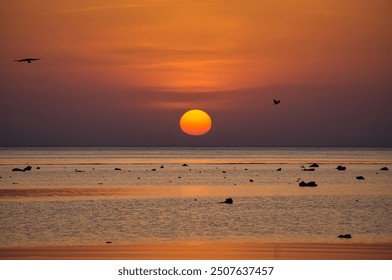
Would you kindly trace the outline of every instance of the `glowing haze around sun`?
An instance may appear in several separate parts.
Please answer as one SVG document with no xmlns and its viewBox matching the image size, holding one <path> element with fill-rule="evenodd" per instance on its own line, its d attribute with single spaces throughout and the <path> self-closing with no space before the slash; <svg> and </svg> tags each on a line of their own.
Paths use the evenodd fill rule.
<svg viewBox="0 0 392 280">
<path fill-rule="evenodd" d="M 205 112 L 201 110 L 195 109 L 191 110 L 190 110 L 183 114 L 180 120 L 180 126 L 183 132 L 189 135 L 196 136 L 200 136 L 205 134 L 209 132 L 212 126 L 212 121 L 210 116 Z"/>
</svg>

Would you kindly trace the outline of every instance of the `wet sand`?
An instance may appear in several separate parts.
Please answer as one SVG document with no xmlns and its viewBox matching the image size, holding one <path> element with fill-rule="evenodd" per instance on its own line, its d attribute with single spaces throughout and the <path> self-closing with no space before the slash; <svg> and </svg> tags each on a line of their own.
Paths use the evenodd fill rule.
<svg viewBox="0 0 392 280">
<path fill-rule="evenodd" d="M 69 246 L 25 247 L 0 248 L 0 259 L 19 260 L 27 260 L 31 259 L 46 260 L 64 260 L 68 259 L 77 260 L 89 259 L 94 260 L 102 259 L 107 260 L 214 260 L 315 260 L 392 260 L 392 243 L 379 243 L 375 244 L 363 243 L 353 243 L 349 241 L 340 243 L 201 243 L 197 242 L 175 243 L 115 244 L 108 244 L 96 246 Z"/>
</svg>

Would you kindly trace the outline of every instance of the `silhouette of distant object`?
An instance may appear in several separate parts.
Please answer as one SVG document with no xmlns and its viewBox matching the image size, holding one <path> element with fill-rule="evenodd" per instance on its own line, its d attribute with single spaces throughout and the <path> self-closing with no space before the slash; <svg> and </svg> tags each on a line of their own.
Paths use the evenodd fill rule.
<svg viewBox="0 0 392 280">
<path fill-rule="evenodd" d="M 219 203 L 232 204 L 233 204 L 233 199 L 231 198 L 226 198 L 226 200 L 222 202 Z"/>
<path fill-rule="evenodd" d="M 26 62 L 31 63 L 33 61 L 40 60 L 40 58 L 25 58 L 23 59 L 15 60 L 13 61 L 20 62 Z"/>
<path fill-rule="evenodd" d="M 19 171 L 23 172 L 30 171 L 32 170 L 32 166 L 27 166 L 23 169 L 18 168 L 14 168 L 13 167 L 12 172 Z"/>
<path fill-rule="evenodd" d="M 319 186 L 315 183 L 317 182 L 311 181 L 307 183 L 303 181 L 302 180 L 299 184 L 300 187 L 316 187 Z"/>
<path fill-rule="evenodd" d="M 315 171 L 315 168 L 303 168 L 302 171 Z"/>
<path fill-rule="evenodd" d="M 347 169 L 345 168 L 347 167 L 343 166 L 340 165 L 335 168 L 340 171 L 344 171 Z"/>
<path fill-rule="evenodd" d="M 276 105 L 280 103 L 280 100 L 278 99 L 273 99 L 274 106 L 275 105 Z"/>
<path fill-rule="evenodd" d="M 342 238 L 351 239 L 352 238 L 351 234 L 342 234 L 337 236 L 339 237 L 337 238 Z"/>
</svg>

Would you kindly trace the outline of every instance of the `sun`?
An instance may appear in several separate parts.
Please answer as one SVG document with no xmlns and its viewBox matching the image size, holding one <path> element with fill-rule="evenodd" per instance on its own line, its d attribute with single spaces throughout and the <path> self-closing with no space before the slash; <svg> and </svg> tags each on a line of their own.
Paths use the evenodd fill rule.
<svg viewBox="0 0 392 280">
<path fill-rule="evenodd" d="M 205 112 L 201 110 L 195 109 L 191 110 L 190 110 L 183 114 L 180 120 L 180 126 L 183 132 L 189 135 L 196 136 L 200 136 L 205 134 L 210 131 L 210 130 L 212 126 L 212 121 L 210 116 Z"/>
</svg>

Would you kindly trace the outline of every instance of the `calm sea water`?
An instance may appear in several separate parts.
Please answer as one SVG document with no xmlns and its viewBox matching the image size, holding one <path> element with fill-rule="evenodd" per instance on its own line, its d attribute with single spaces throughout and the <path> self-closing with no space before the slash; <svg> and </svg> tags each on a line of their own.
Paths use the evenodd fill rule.
<svg viewBox="0 0 392 280">
<path fill-rule="evenodd" d="M 187 149 L 168 148 L 164 149 L 98 148 L 64 148 L 8 149 L 2 148 L 0 154 L 0 246 L 106 244 L 107 240 L 115 243 L 193 241 L 324 242 L 375 242 L 392 241 L 392 171 L 381 171 L 382 166 L 392 169 L 392 149 L 268 149 L 264 148 L 226 149 L 199 148 Z M 299 187 L 298 182 L 303 181 L 316 181 L 318 187 Z M 33 170 L 24 172 L 12 172 L 13 168 L 22 168 L 31 165 Z M 337 239 L 337 235 L 348 233 L 354 237 L 350 240 Z M 314 171 L 302 171 L 313 163 L 320 164 Z M 229 197 L 233 198 L 234 205 L 219 203 Z M 337 165 L 343 165 L 347 168 L 344 172 L 336 170 Z M 357 180 L 356 176 L 363 176 L 365 180 Z"/>
</svg>

